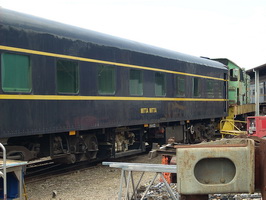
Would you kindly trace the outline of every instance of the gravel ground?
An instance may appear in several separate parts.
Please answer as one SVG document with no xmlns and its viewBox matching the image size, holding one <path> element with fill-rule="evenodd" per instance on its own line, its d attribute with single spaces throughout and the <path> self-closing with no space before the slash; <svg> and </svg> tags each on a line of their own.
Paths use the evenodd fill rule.
<svg viewBox="0 0 266 200">
<path fill-rule="evenodd" d="M 120 180 L 121 171 L 120 169 L 112 168 L 98 164 L 98 165 L 87 170 L 77 171 L 67 175 L 63 175 L 53 178 L 46 179 L 39 182 L 29 183 L 26 182 L 27 195 L 29 200 L 116 200 L 118 196 L 118 192 Z M 159 157 L 152 159 L 153 160 L 148 159 L 148 155 L 143 155 L 135 156 L 118 160 L 122 162 L 147 163 L 154 163 L 158 164 L 161 163 L 161 158 Z M 143 179 L 142 183 L 147 184 L 153 175 L 152 173 L 146 173 Z M 53 193 L 57 194 L 53 197 Z"/>
<path fill-rule="evenodd" d="M 26 183 L 26 185 L 28 200 L 118 200 L 118 192 L 120 181 L 121 169 L 112 168 L 99 164 L 86 170 L 77 171 L 73 171 L 73 173 L 66 175 L 62 175 L 37 182 L 31 183 Z M 159 156 L 153 159 L 148 159 L 148 155 L 139 155 L 137 156 L 129 157 L 117 160 L 120 162 L 147 163 L 157 164 L 161 164 L 161 157 Z M 239 200 L 245 200 L 249 199 L 256 200 L 261 200 L 256 194 L 253 198 L 250 196 L 234 195 L 233 194 L 234 198 L 226 198 L 226 195 L 215 195 L 209 198 L 211 200 L 226 200 L 230 199 Z M 154 174 L 152 173 L 145 173 L 143 180 L 141 183 L 142 186 L 147 186 L 149 182 L 153 178 Z M 141 174 L 137 172 L 134 172 L 134 177 L 137 178 Z M 158 197 L 152 199 L 163 199 Z M 158 179 L 155 184 L 159 183 L 159 179 Z"/>
</svg>

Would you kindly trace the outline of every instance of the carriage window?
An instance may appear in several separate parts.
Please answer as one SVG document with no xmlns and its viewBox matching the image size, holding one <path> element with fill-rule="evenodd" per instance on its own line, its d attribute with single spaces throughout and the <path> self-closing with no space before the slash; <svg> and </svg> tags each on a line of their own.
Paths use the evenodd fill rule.
<svg viewBox="0 0 266 200">
<path fill-rule="evenodd" d="M 155 75 L 155 95 L 158 96 L 165 96 L 166 94 L 165 74 L 158 72 L 156 72 Z"/>
<path fill-rule="evenodd" d="M 134 69 L 131 69 L 130 72 L 130 84 L 129 82 L 130 95 L 143 95 L 143 76 L 142 71 Z"/>
<path fill-rule="evenodd" d="M 210 97 L 214 97 L 214 80 L 208 79 L 210 80 L 206 80 L 206 84 L 207 96 Z M 218 83 L 217 81 L 216 83 Z M 219 88 L 218 86 L 217 88 Z"/>
<path fill-rule="evenodd" d="M 176 90 L 176 96 L 184 96 L 185 94 L 185 78 L 182 76 L 176 76 L 175 82 Z"/>
<path fill-rule="evenodd" d="M 3 53 L 1 59 L 1 64 L 2 84 L 2 88 L 4 92 L 30 92 L 32 88 L 31 79 L 31 71 L 30 60 L 29 56 L 14 54 L 7 53 Z"/>
<path fill-rule="evenodd" d="M 199 78 L 195 77 L 193 79 L 193 96 L 197 97 L 200 96 L 199 90 L 200 86 L 200 83 Z"/>
<path fill-rule="evenodd" d="M 58 93 L 70 93 L 74 94 L 78 93 L 79 89 L 79 80 L 78 63 L 76 62 L 65 60 L 58 60 L 57 63 L 57 89 Z"/>
<path fill-rule="evenodd" d="M 98 90 L 99 94 L 104 94 L 111 95 L 115 94 L 115 90 L 116 86 L 115 81 L 116 80 L 115 77 L 116 68 L 114 66 L 110 66 L 102 65 L 98 67 Z"/>
<path fill-rule="evenodd" d="M 217 97 L 219 98 L 223 98 L 223 92 L 225 85 L 224 87 L 224 82 L 220 81 L 215 81 L 214 88 L 216 89 L 212 91 L 215 93 L 216 92 L 217 93 Z"/>
</svg>

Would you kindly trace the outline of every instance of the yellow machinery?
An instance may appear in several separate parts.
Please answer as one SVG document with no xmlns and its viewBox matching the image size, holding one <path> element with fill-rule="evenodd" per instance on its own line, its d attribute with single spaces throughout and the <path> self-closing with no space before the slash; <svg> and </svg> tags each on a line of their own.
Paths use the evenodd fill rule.
<svg viewBox="0 0 266 200">
<path fill-rule="evenodd" d="M 243 105 L 238 105 L 230 106 L 228 112 L 228 116 L 224 119 L 220 121 L 220 132 L 222 135 L 223 138 L 226 135 L 234 135 L 232 136 L 239 135 L 243 135 L 247 134 L 246 129 L 245 131 L 246 124 L 247 122 L 245 121 L 235 120 L 235 116 L 253 112 L 254 112 L 255 108 L 255 104 L 247 104 Z"/>
</svg>

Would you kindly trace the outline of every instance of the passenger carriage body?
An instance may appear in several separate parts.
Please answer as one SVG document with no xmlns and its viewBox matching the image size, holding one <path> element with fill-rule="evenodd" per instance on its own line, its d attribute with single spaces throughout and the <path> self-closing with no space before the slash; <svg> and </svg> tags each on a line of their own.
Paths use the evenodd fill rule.
<svg viewBox="0 0 266 200">
<path fill-rule="evenodd" d="M 14 147 L 22 146 L 31 152 L 30 158 L 46 155 L 60 155 L 64 154 L 81 155 L 88 152 L 96 153 L 87 157 L 95 158 L 97 150 L 110 151 L 110 155 L 115 153 L 114 148 L 118 147 L 117 136 L 121 136 L 125 140 L 133 140 L 131 145 L 136 149 L 144 150 L 143 143 L 168 129 L 176 127 L 189 127 L 188 124 L 211 124 L 217 119 L 227 115 L 227 69 L 223 64 L 210 60 L 191 56 L 99 33 L 7 10 L 0 8 L 0 52 L 1 56 L 0 119 L 0 137 L 5 144 Z M 178 128 L 181 133 L 173 133 L 182 135 L 181 139 L 185 140 L 185 131 Z"/>
</svg>

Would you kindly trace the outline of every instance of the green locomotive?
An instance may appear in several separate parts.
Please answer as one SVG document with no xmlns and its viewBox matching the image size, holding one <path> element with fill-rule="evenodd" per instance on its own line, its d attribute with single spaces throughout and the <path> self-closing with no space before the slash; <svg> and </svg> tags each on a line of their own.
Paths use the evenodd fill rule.
<svg viewBox="0 0 266 200">
<path fill-rule="evenodd" d="M 254 113 L 255 109 L 255 105 L 251 104 L 250 95 L 250 76 L 246 72 L 246 71 L 230 60 L 225 58 L 220 58 L 216 59 L 212 59 L 225 64 L 228 68 L 228 93 L 227 91 L 228 99 L 228 116 L 220 122 L 220 131 L 223 135 L 225 134 L 234 135 L 245 134 L 246 116 L 250 113 Z"/>
</svg>

